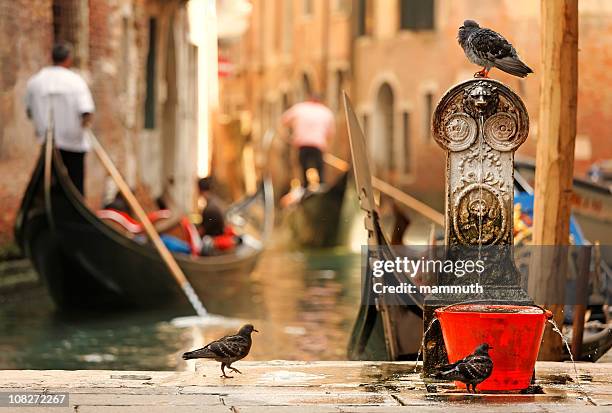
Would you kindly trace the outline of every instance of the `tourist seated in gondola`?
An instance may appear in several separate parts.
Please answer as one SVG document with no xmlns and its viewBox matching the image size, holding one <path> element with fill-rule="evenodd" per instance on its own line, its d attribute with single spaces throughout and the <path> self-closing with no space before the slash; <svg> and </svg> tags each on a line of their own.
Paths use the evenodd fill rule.
<svg viewBox="0 0 612 413">
<path fill-rule="evenodd" d="M 232 249 L 241 242 L 241 238 L 236 234 L 231 226 L 226 224 L 225 219 L 225 212 L 222 206 L 222 203 L 212 189 L 213 182 L 211 177 L 205 177 L 198 180 L 198 186 L 200 198 L 199 203 L 201 206 L 201 221 L 198 227 L 198 230 L 202 240 L 200 252 L 200 255 L 213 255 L 227 251 Z"/>
<path fill-rule="evenodd" d="M 103 207 L 96 212 L 97 217 L 101 219 L 125 235 L 140 242 L 146 242 L 144 225 L 133 217 L 129 206 L 123 195 L 118 191 L 112 200 L 105 203 Z M 156 199 L 156 203 L 159 208 L 147 213 L 149 220 L 156 226 L 158 230 L 169 232 L 160 234 L 162 239 L 170 251 L 179 252 L 190 253 L 190 248 L 188 244 L 180 239 L 172 230 L 180 223 L 182 228 L 185 224 L 176 217 L 169 208 L 162 206 Z M 187 230 L 179 228 L 179 235 Z"/>
<path fill-rule="evenodd" d="M 179 221 L 173 221 L 173 225 L 165 225 L 165 231 L 159 235 L 167 248 L 172 252 L 206 256 L 220 254 L 230 251 L 242 242 L 242 237 L 236 234 L 231 225 L 226 225 L 222 203 L 211 190 L 211 178 L 204 178 L 198 181 L 199 193 L 199 203 L 202 209 L 200 222 L 195 226 L 187 216 L 182 217 Z M 139 242 L 145 243 L 148 239 L 144 234 L 144 225 L 132 217 L 130 208 L 122 195 L 118 192 L 114 199 L 97 212 L 97 216 L 128 236 Z M 169 209 L 160 206 L 160 209 L 147 213 L 149 218 L 154 224 L 174 217 Z"/>
</svg>

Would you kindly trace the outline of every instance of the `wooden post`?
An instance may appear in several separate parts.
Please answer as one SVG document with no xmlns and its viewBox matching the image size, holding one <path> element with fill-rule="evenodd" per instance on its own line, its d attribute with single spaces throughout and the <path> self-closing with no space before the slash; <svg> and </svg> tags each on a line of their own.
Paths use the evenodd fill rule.
<svg viewBox="0 0 612 413">
<path fill-rule="evenodd" d="M 580 360 L 582 352 L 582 345 L 584 333 L 585 317 L 588 298 L 588 287 L 590 276 L 591 250 L 590 246 L 579 247 L 578 252 L 576 278 L 576 287 L 573 322 L 571 350 L 575 360 Z"/>
<path fill-rule="evenodd" d="M 559 247 L 568 244 L 569 236 L 570 199 L 572 184 L 576 127 L 577 83 L 578 0 L 541 0 L 541 35 L 542 55 L 539 127 L 536 162 L 533 244 L 542 250 L 532 254 L 529 283 L 529 293 L 537 304 L 546 305 L 553 311 L 556 322 L 561 325 L 563 318 L 563 305 L 566 279 L 567 249 Z M 549 360 L 559 360 L 563 355 L 561 338 L 547 327 L 539 358 Z M 540 246 L 558 246 L 553 248 Z"/>
</svg>

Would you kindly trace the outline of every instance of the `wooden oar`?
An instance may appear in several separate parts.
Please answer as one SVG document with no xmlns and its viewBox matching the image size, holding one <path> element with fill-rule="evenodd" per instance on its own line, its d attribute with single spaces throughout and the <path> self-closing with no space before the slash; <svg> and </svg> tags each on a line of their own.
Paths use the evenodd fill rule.
<svg viewBox="0 0 612 413">
<path fill-rule="evenodd" d="M 406 206 L 416 211 L 426 217 L 439 226 L 444 227 L 444 217 L 441 213 L 399 189 L 378 178 L 373 176 L 372 179 L 372 186 L 376 189 L 395 199 Z"/>
<path fill-rule="evenodd" d="M 45 143 L 44 178 L 44 188 L 45 208 L 49 222 L 50 227 L 54 230 L 55 224 L 51 208 L 51 195 L 52 173 L 53 142 L 53 123 L 52 118 L 46 132 Z"/>
<path fill-rule="evenodd" d="M 92 131 L 88 129 L 87 132 L 96 153 L 104 166 L 115 182 L 131 208 L 143 225 L 149 237 L 170 271 L 172 275 L 183 291 L 199 317 L 204 317 L 209 314 L 202 304 L 199 298 L 174 258 L 163 242 L 144 210 L 136 198 L 107 153 L 94 135 Z"/>
<path fill-rule="evenodd" d="M 444 215 L 415 198 L 407 194 L 403 191 L 372 175 L 371 181 L 374 188 L 387 195 L 431 220 L 431 221 L 440 226 L 444 227 Z M 350 167 L 349 163 L 329 153 L 324 153 L 324 161 L 330 165 L 342 171 L 347 171 Z"/>
<path fill-rule="evenodd" d="M 54 120 L 53 101 L 54 93 L 50 93 L 48 96 L 49 116 L 47 128 L 45 134 L 45 149 L 44 172 L 44 188 L 45 208 L 51 229 L 55 229 L 55 224 L 52 212 L 51 194 L 52 172 L 52 166 L 54 131 L 55 131 Z"/>
<path fill-rule="evenodd" d="M 327 153 L 327 152 L 323 154 L 323 158 L 326 163 L 342 172 L 347 172 L 350 168 L 350 164 L 346 161 L 330 153 Z"/>
</svg>

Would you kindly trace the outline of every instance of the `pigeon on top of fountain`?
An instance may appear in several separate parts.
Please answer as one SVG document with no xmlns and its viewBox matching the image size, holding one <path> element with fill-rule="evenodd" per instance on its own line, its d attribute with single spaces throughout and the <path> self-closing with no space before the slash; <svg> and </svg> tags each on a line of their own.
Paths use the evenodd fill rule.
<svg viewBox="0 0 612 413">
<path fill-rule="evenodd" d="M 486 342 L 477 347 L 473 353 L 454 363 L 438 367 L 434 377 L 438 379 L 447 380 L 454 380 L 462 382 L 466 384 L 467 391 L 470 392 L 470 385 L 474 394 L 476 391 L 476 386 L 485 380 L 491 375 L 493 368 L 493 361 L 487 352 L 492 348 Z"/>
<path fill-rule="evenodd" d="M 222 378 L 231 378 L 234 376 L 227 376 L 225 372 L 225 367 L 235 372 L 242 374 L 238 369 L 231 367 L 231 364 L 246 357 L 250 350 L 252 343 L 251 334 L 253 331 L 258 332 L 252 324 L 246 324 L 234 335 L 229 335 L 208 344 L 200 349 L 184 353 L 182 357 L 185 360 L 201 358 L 212 359 L 221 363 Z"/>
<path fill-rule="evenodd" d="M 488 78 L 488 74 L 493 66 L 505 72 L 518 77 L 525 78 L 529 73 L 533 73 L 533 70 L 521 61 L 513 45 L 506 40 L 502 35 L 488 28 L 481 28 L 478 23 L 473 20 L 465 20 L 458 32 L 458 41 L 464 51 L 466 56 L 470 62 L 483 67 L 481 71 L 475 73 L 474 77 L 483 77 Z"/>
</svg>

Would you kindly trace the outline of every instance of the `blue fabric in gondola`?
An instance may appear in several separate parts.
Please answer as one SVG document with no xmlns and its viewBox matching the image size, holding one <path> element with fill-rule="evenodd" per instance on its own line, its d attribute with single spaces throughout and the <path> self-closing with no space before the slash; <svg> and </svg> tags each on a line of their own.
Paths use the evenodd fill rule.
<svg viewBox="0 0 612 413">
<path fill-rule="evenodd" d="M 161 234 L 160 236 L 166 247 L 172 252 L 182 253 L 186 254 L 190 254 L 191 250 L 188 244 L 182 240 L 170 235 L 165 234 Z"/>
<path fill-rule="evenodd" d="M 524 192 L 519 193 L 515 194 L 514 201 L 515 204 L 521 204 L 521 211 L 529 216 L 533 219 L 534 196 Z M 570 234 L 574 240 L 575 245 L 583 245 L 587 242 L 580 227 L 575 218 L 572 215 L 570 218 Z"/>
</svg>

